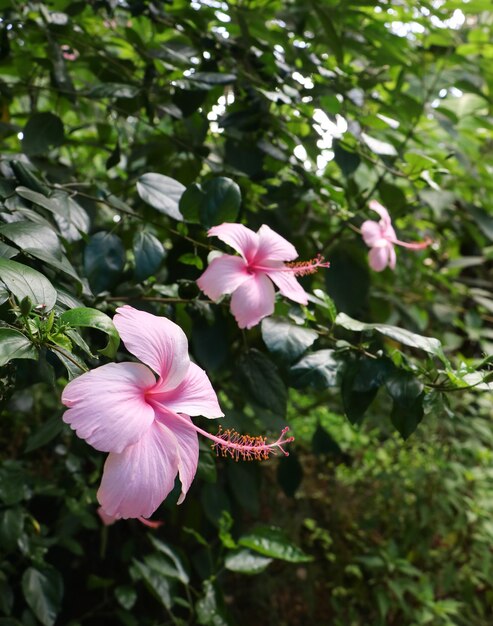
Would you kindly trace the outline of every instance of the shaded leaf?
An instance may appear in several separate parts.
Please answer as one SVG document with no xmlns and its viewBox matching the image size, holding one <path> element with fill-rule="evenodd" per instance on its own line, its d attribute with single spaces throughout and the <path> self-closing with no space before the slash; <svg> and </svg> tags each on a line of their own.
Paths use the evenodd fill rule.
<svg viewBox="0 0 493 626">
<path fill-rule="evenodd" d="M 54 624 L 60 609 L 63 595 L 63 581 L 61 576 L 56 569 L 47 567 L 40 569 L 29 567 L 24 573 L 22 577 L 22 590 L 27 603 L 36 616 L 44 626 L 51 626 Z"/>
<path fill-rule="evenodd" d="M 99 232 L 92 236 L 84 251 L 84 268 L 91 287 L 95 293 L 99 293 L 113 286 L 120 275 L 123 269 L 125 262 L 125 251 L 120 238 L 113 234 L 106 232 Z"/>
<path fill-rule="evenodd" d="M 293 362 L 303 354 L 314 342 L 319 335 L 314 331 L 291 323 L 280 317 L 269 317 L 263 319 L 261 325 L 262 338 L 270 352 L 288 362 Z"/>
<path fill-rule="evenodd" d="M 239 370 L 241 379 L 246 389 L 254 401 L 259 405 L 277 414 L 281 417 L 285 415 L 286 411 L 287 397 L 287 391 L 276 366 L 269 358 L 259 351 L 255 349 L 251 349 L 240 357 L 239 364 Z"/>
<path fill-rule="evenodd" d="M 155 173 L 148 173 L 141 176 L 137 183 L 137 190 L 142 200 L 157 210 L 179 221 L 183 221 L 183 217 L 179 209 L 179 202 L 185 188 L 182 184 L 170 177 Z"/>
<path fill-rule="evenodd" d="M 38 357 L 38 351 L 31 341 L 21 332 L 13 329 L 0 327 L 0 367 L 6 364 L 13 359 L 32 359 L 36 360 Z"/>
<path fill-rule="evenodd" d="M 11 260 L 0 258 L 0 278 L 6 286 L 9 291 L 20 301 L 28 295 L 34 307 L 42 307 L 43 311 L 50 311 L 55 304 L 57 297 L 57 292 L 47 278 L 39 272 L 27 266 Z"/>
<path fill-rule="evenodd" d="M 157 271 L 165 257 L 165 251 L 161 242 L 152 233 L 145 231 L 139 231 L 134 235 L 133 242 L 133 249 L 135 261 L 135 277 L 138 282 L 146 279 Z"/>
<path fill-rule="evenodd" d="M 238 541 L 239 545 L 247 548 L 266 556 L 295 563 L 308 562 L 314 559 L 305 553 L 287 538 L 281 529 L 269 526 L 260 526 L 249 533 L 241 536 Z"/>
</svg>

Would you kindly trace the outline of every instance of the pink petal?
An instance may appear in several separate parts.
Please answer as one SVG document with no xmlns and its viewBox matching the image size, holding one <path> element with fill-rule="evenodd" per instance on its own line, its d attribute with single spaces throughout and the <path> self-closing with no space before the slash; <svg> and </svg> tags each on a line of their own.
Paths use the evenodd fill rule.
<svg viewBox="0 0 493 626">
<path fill-rule="evenodd" d="M 239 252 L 246 261 L 251 261 L 254 257 L 257 251 L 259 244 L 259 239 L 257 234 L 248 228 L 241 224 L 231 223 L 224 223 L 210 228 L 208 232 L 208 236 L 216 236 L 222 241 L 226 243 Z"/>
<path fill-rule="evenodd" d="M 136 363 L 119 363 L 115 364 L 107 364 L 85 373 L 70 382 L 65 388 L 62 394 L 62 403 L 70 408 L 63 414 L 63 420 L 75 430 L 78 436 L 85 440 L 96 449 L 102 451 L 120 452 L 128 446 L 138 441 L 150 427 L 154 419 L 154 412 L 151 406 L 146 403 L 144 395 L 147 389 L 152 388 L 156 383 L 154 375 L 146 366 Z"/>
<path fill-rule="evenodd" d="M 262 225 L 258 231 L 259 241 L 259 245 L 257 253 L 255 257 L 254 264 L 260 264 L 267 259 L 283 261 L 290 261 L 297 258 L 298 254 L 294 246 L 289 242 L 266 225 Z"/>
<path fill-rule="evenodd" d="M 190 487 L 196 473 L 199 456 L 199 443 L 197 433 L 189 416 L 185 415 L 178 416 L 168 413 L 163 413 L 159 418 L 160 422 L 168 427 L 173 436 L 175 437 L 178 454 L 178 466 L 179 476 L 182 487 L 182 491 L 177 503 L 182 503 Z"/>
<path fill-rule="evenodd" d="M 155 420 L 152 425 L 138 442 L 128 447 L 121 453 L 110 453 L 105 463 L 102 481 L 97 494 L 98 500 L 107 515 L 117 519 L 124 518 L 150 517 L 160 505 L 173 488 L 178 469 L 179 460 L 176 445 L 176 439 L 167 428 Z"/>
<path fill-rule="evenodd" d="M 236 256 L 228 255 L 224 255 L 214 259 L 197 281 L 199 288 L 210 298 L 215 301 L 219 299 L 224 294 L 230 294 L 238 287 L 249 278 L 250 275 L 247 270 L 247 264 L 243 258 Z"/>
<path fill-rule="evenodd" d="M 154 370 L 161 378 L 165 384 L 167 389 L 173 389 L 181 382 L 187 373 L 190 362 L 188 351 L 188 342 L 186 336 L 180 327 L 168 319 L 135 309 L 127 305 L 118 308 L 113 320 L 116 327 L 127 349 L 140 360 Z"/>
<path fill-rule="evenodd" d="M 250 328 L 259 323 L 261 319 L 272 314 L 274 310 L 275 293 L 273 284 L 265 274 L 261 273 L 257 273 L 239 287 L 233 294 L 231 300 L 231 310 L 240 328 Z"/>
<path fill-rule="evenodd" d="M 391 269 L 394 270 L 396 265 L 396 254 L 395 250 L 393 246 L 390 246 L 388 249 L 389 256 L 389 260 L 388 264 Z"/>
<path fill-rule="evenodd" d="M 377 247 L 372 248 L 369 252 L 369 264 L 372 269 L 377 272 L 383 271 L 392 260 L 392 254 L 393 252 L 394 265 L 395 267 L 395 252 L 392 246 L 391 245 L 387 246 L 383 246 Z"/>
<path fill-rule="evenodd" d="M 276 284 L 279 289 L 281 294 L 294 301 L 304 305 L 308 304 L 307 294 L 303 288 L 298 282 L 294 273 L 284 270 L 277 270 L 273 269 L 266 272 L 270 279 Z"/>
<path fill-rule="evenodd" d="M 105 526 L 106 526 L 114 524 L 117 520 L 118 519 L 114 517 L 107 514 L 101 506 L 97 508 L 97 512 L 101 520 Z"/>
<path fill-rule="evenodd" d="M 378 241 L 382 239 L 382 229 L 379 223 L 375 221 L 371 220 L 365 220 L 361 226 L 361 233 L 364 241 L 367 246 L 372 247 L 376 245 Z"/>
<path fill-rule="evenodd" d="M 182 413 L 195 416 L 200 415 L 210 418 L 219 417 L 224 415 L 218 403 L 217 396 L 213 389 L 206 372 L 194 363 L 190 363 L 188 372 L 183 380 L 178 387 L 170 391 L 161 391 L 159 385 L 148 394 L 148 400 L 158 411 L 163 407 L 171 412 Z"/>
<path fill-rule="evenodd" d="M 382 226 L 386 227 L 391 225 L 391 219 L 389 214 L 386 208 L 382 206 L 379 202 L 375 200 L 371 200 L 369 203 L 369 208 L 378 213 L 381 218 L 382 222 Z"/>
</svg>

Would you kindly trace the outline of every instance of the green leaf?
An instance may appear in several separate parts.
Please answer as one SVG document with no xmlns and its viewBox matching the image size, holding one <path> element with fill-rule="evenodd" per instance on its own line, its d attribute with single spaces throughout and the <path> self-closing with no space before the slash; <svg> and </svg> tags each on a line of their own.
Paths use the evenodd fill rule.
<svg viewBox="0 0 493 626">
<path fill-rule="evenodd" d="M 386 382 L 386 388 L 393 401 L 391 416 L 391 422 L 405 440 L 415 431 L 422 419 L 424 414 L 423 402 L 424 398 L 424 388 L 422 383 L 410 372 L 399 370 L 394 373 Z"/>
<path fill-rule="evenodd" d="M 225 558 L 225 568 L 233 572 L 251 575 L 258 574 L 264 571 L 272 561 L 273 559 L 253 553 L 246 549 L 240 549 L 228 553 Z"/>
<path fill-rule="evenodd" d="M 94 87 L 87 93 L 87 97 L 96 99 L 109 98 L 133 98 L 138 95 L 140 90 L 139 87 L 132 85 L 116 83 L 103 83 Z"/>
<path fill-rule="evenodd" d="M 262 337 L 266 345 L 270 352 L 289 363 L 293 362 L 301 356 L 314 342 L 319 335 L 314 331 L 288 322 L 284 319 L 279 317 L 269 317 L 262 320 L 261 327 Z"/>
<path fill-rule="evenodd" d="M 46 154 L 53 147 L 58 147 L 64 143 L 64 127 L 60 118 L 52 113 L 47 112 L 36 113 L 31 116 L 23 130 L 22 149 L 25 154 L 32 155 Z"/>
<path fill-rule="evenodd" d="M 73 278 L 79 280 L 77 275 L 73 267 L 62 253 L 60 242 L 55 232 L 50 228 L 41 224 L 25 221 L 18 221 L 1 226 L 0 231 L 5 237 L 14 243 L 25 253 L 35 257 L 64 272 Z"/>
<path fill-rule="evenodd" d="M 19 250 L 1 241 L 0 242 L 0 257 L 8 259 L 14 257 L 19 254 Z"/>
<path fill-rule="evenodd" d="M 327 388 L 336 386 L 338 383 L 339 373 L 341 366 L 341 362 L 336 359 L 334 350 L 328 349 L 324 349 L 306 355 L 290 368 L 291 382 L 292 386 L 296 388 L 310 387 L 318 390 L 322 390 Z"/>
<path fill-rule="evenodd" d="M 165 251 L 163 245 L 153 234 L 146 231 L 138 231 L 133 238 L 133 249 L 135 261 L 135 277 L 138 282 L 143 281 L 157 271 L 165 257 Z"/>
<path fill-rule="evenodd" d="M 352 424 L 357 424 L 361 422 L 366 411 L 374 399 L 380 387 L 386 381 L 392 370 L 392 364 L 387 358 L 375 359 L 366 358 L 362 357 L 357 361 L 349 365 L 343 375 L 341 390 L 344 410 L 349 420 Z"/>
<path fill-rule="evenodd" d="M 224 85 L 233 83 L 237 78 L 235 74 L 229 73 L 205 72 L 195 72 L 187 77 L 187 79 L 192 82 L 197 82 L 202 83 L 213 86 L 220 85 Z"/>
<path fill-rule="evenodd" d="M 41 447 L 53 440 L 63 429 L 63 422 L 59 414 L 51 417 L 38 428 L 29 436 L 26 444 L 25 453 L 28 453 Z"/>
<path fill-rule="evenodd" d="M 7 552 L 15 551 L 22 534 L 24 525 L 24 515 L 22 509 L 17 508 L 17 509 L 10 508 L 3 511 L 0 517 L 0 547 Z"/>
<path fill-rule="evenodd" d="M 188 187 L 187 187 L 180 199 L 179 204 L 179 210 L 187 222 L 201 224 L 201 208 L 206 200 L 206 195 L 199 184 L 194 183 Z"/>
<path fill-rule="evenodd" d="M 28 296 L 35 307 L 42 308 L 46 312 L 51 310 L 55 304 L 57 297 L 57 292 L 47 278 L 35 270 L 27 266 L 11 260 L 0 258 L 0 278 L 9 290 L 20 302 L 24 297 Z"/>
<path fill-rule="evenodd" d="M 422 336 L 407 330 L 392 325 L 363 323 L 350 317 L 344 313 L 339 313 L 335 321 L 335 324 L 349 330 L 357 332 L 370 331 L 375 331 L 396 341 L 410 347 L 422 350 L 441 359 L 447 359 L 444 355 L 441 343 L 438 339 Z"/>
<path fill-rule="evenodd" d="M 101 331 L 108 335 L 108 344 L 102 349 L 98 351 L 109 358 L 115 357 L 120 341 L 119 334 L 111 318 L 101 311 L 92 308 L 84 307 L 79 307 L 64 312 L 59 319 L 60 323 L 65 323 L 75 327 L 87 327 L 96 329 Z"/>
<path fill-rule="evenodd" d="M 314 558 L 306 554 L 286 537 L 282 530 L 278 528 L 269 526 L 260 526 L 249 533 L 241 536 L 238 542 L 239 545 L 250 549 L 263 555 L 277 559 L 296 563 L 309 562 Z"/>
<path fill-rule="evenodd" d="M 223 609 L 219 606 L 216 589 L 210 579 L 203 582 L 204 588 L 204 594 L 197 602 L 195 606 L 198 623 L 202 626 L 229 626 L 229 624 L 225 617 Z"/>
<path fill-rule="evenodd" d="M 133 562 L 133 566 L 140 576 L 145 582 L 147 587 L 160 603 L 164 605 L 168 609 L 170 609 L 173 603 L 171 596 L 170 582 L 167 578 L 145 563 L 135 560 Z"/>
<path fill-rule="evenodd" d="M 203 262 L 201 258 L 197 255 L 193 253 L 186 253 L 181 255 L 178 259 L 179 262 L 184 264 L 193 266 L 200 270 L 204 269 L 203 268 Z"/>
<path fill-rule="evenodd" d="M 174 571 L 173 577 L 174 577 L 181 581 L 184 585 L 188 585 L 190 578 L 178 554 L 170 546 L 151 535 L 148 536 L 153 545 L 159 552 L 167 557 L 173 563 Z"/>
<path fill-rule="evenodd" d="M 54 624 L 61 607 L 63 592 L 63 581 L 61 576 L 57 570 L 51 567 L 46 567 L 42 569 L 37 569 L 33 567 L 29 567 L 24 573 L 22 577 L 22 590 L 27 603 L 40 622 L 45 626 L 51 626 Z"/>
<path fill-rule="evenodd" d="M 160 212 L 169 216 L 178 221 L 183 221 L 183 217 L 179 209 L 179 202 L 185 188 L 182 184 L 170 177 L 155 173 L 146 173 L 140 177 L 137 183 L 137 191 L 142 200 Z"/>
<path fill-rule="evenodd" d="M 225 222 L 234 222 L 238 216 L 241 203 L 241 192 L 239 186 L 231 179 L 224 177 L 218 177 L 208 181 L 203 185 L 203 189 L 206 195 L 204 203 L 200 206 L 200 217 L 202 225 L 207 228 Z"/>
<path fill-rule="evenodd" d="M 32 343 L 24 334 L 17 330 L 0 327 L 0 367 L 7 364 L 11 359 L 30 359 L 37 360 L 39 355 L 37 349 Z"/>
<path fill-rule="evenodd" d="M 470 214 L 480 229 L 487 238 L 491 241 L 493 241 L 493 217 L 482 208 L 471 204 L 466 205 L 467 210 Z"/>
<path fill-rule="evenodd" d="M 112 287 L 120 276 L 125 264 L 125 250 L 119 237 L 113 234 L 106 232 L 99 232 L 92 236 L 84 251 L 84 268 L 91 287 L 95 293 L 99 293 Z"/>
<path fill-rule="evenodd" d="M 115 588 L 114 591 L 115 596 L 118 602 L 126 611 L 130 611 L 134 606 L 137 599 L 137 592 L 133 586 L 127 585 L 122 585 Z"/>
<path fill-rule="evenodd" d="M 267 409 L 277 414 L 281 417 L 285 416 L 287 401 L 287 391 L 276 366 L 269 358 L 255 348 L 240 356 L 239 365 L 239 370 L 241 379 L 246 389 L 252 398 L 258 405 Z"/>
</svg>

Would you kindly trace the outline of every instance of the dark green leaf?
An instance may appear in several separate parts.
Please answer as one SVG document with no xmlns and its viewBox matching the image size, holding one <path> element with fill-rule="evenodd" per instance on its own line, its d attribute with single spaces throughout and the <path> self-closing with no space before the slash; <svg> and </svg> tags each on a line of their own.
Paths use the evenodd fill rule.
<svg viewBox="0 0 493 626">
<path fill-rule="evenodd" d="M 134 235 L 133 244 L 133 249 L 135 261 L 135 277 L 138 282 L 143 281 L 157 271 L 165 257 L 165 251 L 163 245 L 153 234 L 146 231 L 139 231 Z"/>
<path fill-rule="evenodd" d="M 241 192 L 239 186 L 235 182 L 228 178 L 222 177 L 218 177 L 209 181 L 203 185 L 203 190 L 206 195 L 205 201 L 200 208 L 200 218 L 202 225 L 207 228 L 225 222 L 233 222 L 237 219 L 241 202 Z"/>
<path fill-rule="evenodd" d="M 45 154 L 53 147 L 57 147 L 63 144 L 64 140 L 64 129 L 63 124 L 60 118 L 52 113 L 47 112 L 36 113 L 31 116 L 23 130 L 22 148 L 26 154 L 31 155 Z"/>
<path fill-rule="evenodd" d="M 339 372 L 341 365 L 340 361 L 336 359 L 336 354 L 334 350 L 328 349 L 324 349 L 306 355 L 290 368 L 291 382 L 293 387 L 298 388 L 311 387 L 315 389 L 321 390 L 338 385 Z"/>
<path fill-rule="evenodd" d="M 178 554 L 170 546 L 154 537 L 150 535 L 150 540 L 154 547 L 161 553 L 167 556 L 172 562 L 175 569 L 175 577 L 179 580 L 186 585 L 189 583 L 189 576 L 183 565 L 182 561 Z"/>
<path fill-rule="evenodd" d="M 148 173 L 141 176 L 137 183 L 137 190 L 142 200 L 160 212 L 165 214 L 179 221 L 183 221 L 183 217 L 179 209 L 179 202 L 185 188 L 182 184 L 170 177 L 155 173 Z"/>
<path fill-rule="evenodd" d="M 4 365 L 13 359 L 32 359 L 36 360 L 38 357 L 38 351 L 31 341 L 23 334 L 19 331 L 13 329 L 0 327 L 0 367 Z"/>
<path fill-rule="evenodd" d="M 206 199 L 206 195 L 199 184 L 193 183 L 184 192 L 179 201 L 179 210 L 184 217 L 185 221 L 197 224 L 201 222 L 201 211 Z"/>
<path fill-rule="evenodd" d="M 114 83 L 103 83 L 92 88 L 87 95 L 90 98 L 96 99 L 107 98 L 134 98 L 139 92 L 139 88 L 133 85 Z"/>
<path fill-rule="evenodd" d="M 56 569 L 46 567 L 42 569 L 37 569 L 33 567 L 29 567 L 24 573 L 22 577 L 22 590 L 27 603 L 41 623 L 45 626 L 51 626 L 54 624 L 60 609 L 63 595 L 63 581 L 59 573 Z"/>
<path fill-rule="evenodd" d="M 75 327 L 87 327 L 96 329 L 101 331 L 108 335 L 108 342 L 104 349 L 98 351 L 110 358 L 114 357 L 118 348 L 120 341 L 118 332 L 113 322 L 110 317 L 98 310 L 86 307 L 80 307 L 63 312 L 59 319 L 61 323 L 65 323 Z"/>
<path fill-rule="evenodd" d="M 105 232 L 99 232 L 92 236 L 84 251 L 84 266 L 87 277 L 92 288 L 95 293 L 99 293 L 110 288 L 115 284 L 123 269 L 125 262 L 125 251 L 122 243 L 119 237 L 113 234 Z"/>
<path fill-rule="evenodd" d="M 133 565 L 139 574 L 141 578 L 145 581 L 146 585 L 155 598 L 168 609 L 170 609 L 173 603 L 171 595 L 170 583 L 168 579 L 145 563 L 140 561 L 134 560 Z"/>
<path fill-rule="evenodd" d="M 386 388 L 393 401 L 391 416 L 391 422 L 405 440 L 415 431 L 422 419 L 424 414 L 423 402 L 424 398 L 424 388 L 422 383 L 410 372 L 399 370 L 394 373 L 386 382 Z"/>
<path fill-rule="evenodd" d="M 357 361 L 349 365 L 343 375 L 341 390 L 344 410 L 349 420 L 352 424 L 356 424 L 360 423 L 366 411 L 374 399 L 380 387 L 386 381 L 392 370 L 392 365 L 390 361 L 386 359 L 372 359 L 362 357 Z"/>
<path fill-rule="evenodd" d="M 290 451 L 289 456 L 284 456 L 279 460 L 277 470 L 277 480 L 284 492 L 289 498 L 294 496 L 302 481 L 303 477 L 303 469 L 296 453 Z"/>
<path fill-rule="evenodd" d="M 276 366 L 269 358 L 259 351 L 255 349 L 251 349 L 240 357 L 239 364 L 239 370 L 241 379 L 246 389 L 253 400 L 260 406 L 268 409 L 280 417 L 284 416 L 286 412 L 287 395 L 287 391 Z"/>
<path fill-rule="evenodd" d="M 25 265 L 6 259 L 0 258 L 0 278 L 9 290 L 20 302 L 24 297 L 28 296 L 35 307 L 38 307 L 44 311 L 50 311 L 55 304 L 57 297 L 57 292 L 45 276 L 33 269 Z"/>
<path fill-rule="evenodd" d="M 51 417 L 32 433 L 27 440 L 25 451 L 27 453 L 37 449 L 53 440 L 62 430 L 63 426 L 63 422 L 59 414 Z"/>
<path fill-rule="evenodd" d="M 308 562 L 313 560 L 311 556 L 307 555 L 287 538 L 281 529 L 274 527 L 264 526 L 260 526 L 248 534 L 242 535 L 238 541 L 239 545 L 250 549 L 256 552 L 266 556 L 295 563 Z"/>
<path fill-rule="evenodd" d="M 314 342 L 319 335 L 314 331 L 291 323 L 280 317 L 269 317 L 263 319 L 261 325 L 262 337 L 266 345 L 270 352 L 289 363 L 293 362 L 301 356 Z"/>
</svg>

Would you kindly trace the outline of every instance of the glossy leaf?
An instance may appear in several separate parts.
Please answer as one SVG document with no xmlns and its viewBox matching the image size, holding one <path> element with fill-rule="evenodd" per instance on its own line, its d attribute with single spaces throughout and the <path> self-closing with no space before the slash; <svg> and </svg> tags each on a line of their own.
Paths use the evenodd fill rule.
<svg viewBox="0 0 493 626">
<path fill-rule="evenodd" d="M 251 532 L 240 537 L 238 541 L 238 544 L 260 554 L 277 559 L 297 563 L 313 561 L 312 557 L 306 554 L 297 546 L 288 539 L 281 529 L 269 526 L 260 526 Z"/>
<path fill-rule="evenodd" d="M 104 349 L 99 350 L 100 353 L 110 358 L 114 357 L 118 348 L 120 341 L 118 332 L 110 317 L 98 310 L 86 307 L 80 307 L 66 311 L 60 316 L 59 321 L 75 327 L 84 327 L 93 328 L 101 331 L 108 335 L 108 342 Z"/>
<path fill-rule="evenodd" d="M 39 569 L 30 566 L 24 573 L 22 577 L 22 590 L 27 603 L 41 623 L 45 626 L 52 626 L 55 622 L 60 609 L 63 595 L 63 581 L 59 573 L 56 569 L 46 567 Z"/>
<path fill-rule="evenodd" d="M 263 572 L 274 559 L 256 554 L 246 549 L 240 549 L 227 554 L 225 558 L 225 569 L 238 573 L 253 575 Z"/>
<path fill-rule="evenodd" d="M 407 346 L 422 350 L 440 358 L 444 358 L 442 347 L 440 341 L 435 338 L 422 336 L 402 328 L 385 324 L 374 324 L 364 323 L 351 318 L 344 313 L 340 313 L 337 317 L 335 323 L 343 328 L 357 332 L 370 331 L 375 331 Z"/>
<path fill-rule="evenodd" d="M 290 363 L 297 359 L 314 343 L 318 336 L 315 331 L 287 322 L 285 319 L 277 317 L 269 317 L 262 320 L 261 328 L 263 340 L 270 352 L 287 362 Z"/>
<path fill-rule="evenodd" d="M 238 366 L 242 382 L 254 402 L 280 416 L 284 416 L 286 412 L 287 395 L 287 391 L 276 366 L 269 358 L 259 351 L 255 349 L 251 349 L 240 357 Z"/>
<path fill-rule="evenodd" d="M 29 155 L 34 155 L 45 154 L 53 147 L 58 147 L 64 143 L 64 127 L 60 118 L 55 114 L 48 112 L 34 113 L 29 119 L 23 130 L 22 148 L 25 153 Z"/>
<path fill-rule="evenodd" d="M 34 306 L 43 311 L 47 312 L 51 310 L 55 304 L 57 297 L 57 293 L 51 283 L 44 275 L 28 266 L 19 263 L 15 261 L 0 258 L 0 278 L 11 293 L 20 301 L 27 296 L 29 297 Z"/>
<path fill-rule="evenodd" d="M 160 212 L 169 216 L 178 221 L 183 221 L 183 217 L 179 209 L 179 202 L 185 188 L 182 184 L 170 177 L 155 173 L 147 173 L 140 177 L 137 183 L 137 190 L 142 200 Z"/>
<path fill-rule="evenodd" d="M 138 282 L 143 281 L 157 271 L 165 257 L 165 251 L 161 242 L 150 232 L 143 230 L 136 233 L 133 239 L 133 249 L 135 261 L 135 277 Z"/>
<path fill-rule="evenodd" d="M 0 367 L 6 364 L 13 359 L 32 359 L 36 360 L 38 357 L 38 351 L 31 341 L 21 332 L 13 329 L 0 327 Z"/>
<path fill-rule="evenodd" d="M 119 237 L 113 234 L 105 232 L 99 232 L 92 236 L 84 251 L 84 268 L 90 284 L 96 294 L 108 289 L 115 284 L 123 269 L 125 262 L 125 250 Z"/>
</svg>

